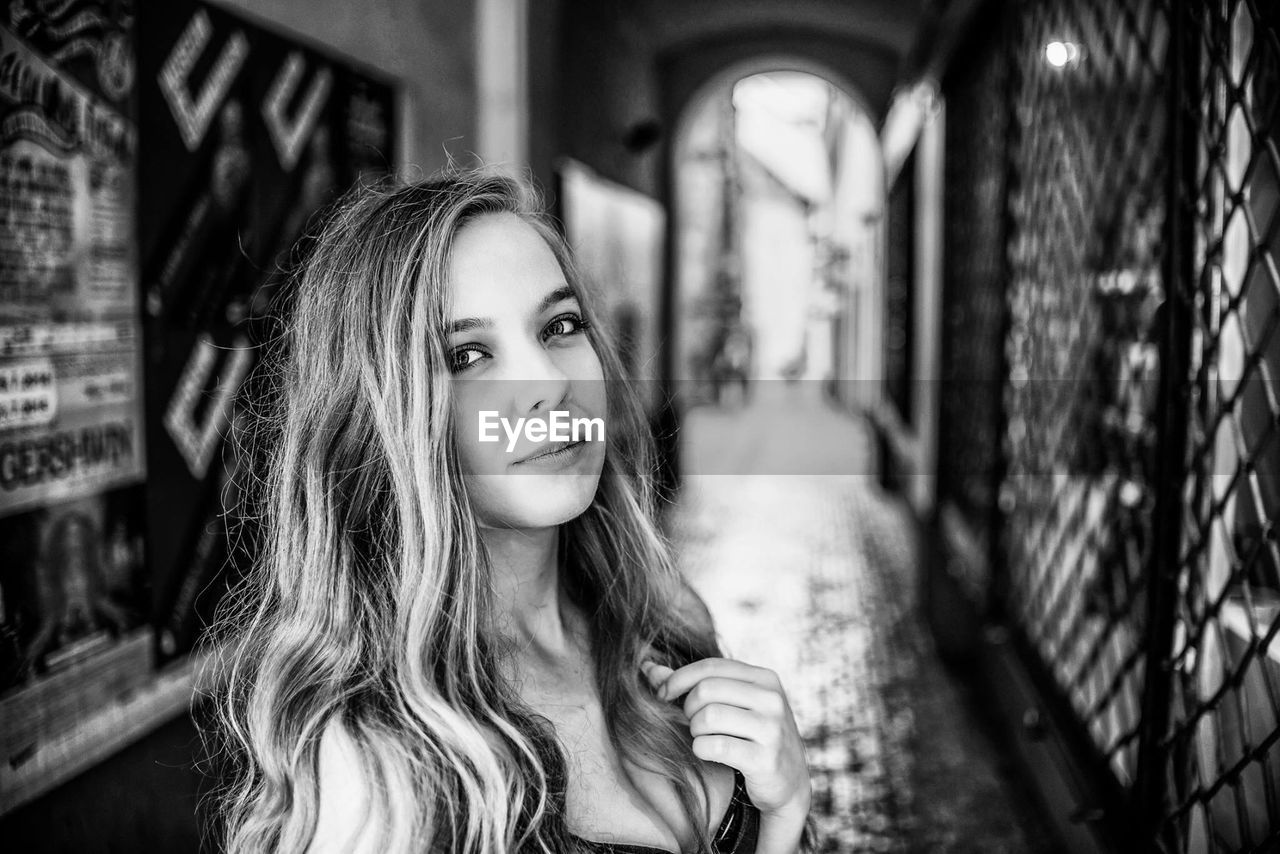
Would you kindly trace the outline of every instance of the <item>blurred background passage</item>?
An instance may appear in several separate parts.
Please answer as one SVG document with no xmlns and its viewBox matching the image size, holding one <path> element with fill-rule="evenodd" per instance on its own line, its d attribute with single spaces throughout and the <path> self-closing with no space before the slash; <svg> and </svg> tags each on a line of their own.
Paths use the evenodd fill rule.
<svg viewBox="0 0 1280 854">
<path fill-rule="evenodd" d="M 781 673 L 808 747 L 820 851 L 1260 852 L 1280 849 L 1280 269 L 1280 6 L 1251 0 L 315 0 L 12 0 L 0 14 L 0 841 L 3 851 L 200 851 L 198 741 L 191 717 L 197 643 L 222 592 L 253 556 L 225 533 L 242 463 L 231 441 L 270 297 L 305 244 L 308 217 L 350 184 L 392 173 L 411 178 L 475 158 L 537 180 L 602 300 L 661 447 L 664 519 L 686 576 L 708 601 L 728 651 Z"/>
</svg>

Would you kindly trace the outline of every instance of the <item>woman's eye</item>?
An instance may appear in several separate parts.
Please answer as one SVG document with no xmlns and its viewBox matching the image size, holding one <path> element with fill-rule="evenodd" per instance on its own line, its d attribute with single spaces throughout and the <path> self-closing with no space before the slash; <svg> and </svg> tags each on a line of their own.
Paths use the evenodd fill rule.
<svg viewBox="0 0 1280 854">
<path fill-rule="evenodd" d="M 566 313 L 555 318 L 544 328 L 543 335 L 544 341 L 555 337 L 562 337 L 579 333 L 585 330 L 588 326 L 587 322 L 579 315 L 575 313 Z"/>
<path fill-rule="evenodd" d="M 485 354 L 477 348 L 465 347 L 453 350 L 450 354 L 449 358 L 451 371 L 455 373 L 470 367 L 480 360 Z"/>
</svg>

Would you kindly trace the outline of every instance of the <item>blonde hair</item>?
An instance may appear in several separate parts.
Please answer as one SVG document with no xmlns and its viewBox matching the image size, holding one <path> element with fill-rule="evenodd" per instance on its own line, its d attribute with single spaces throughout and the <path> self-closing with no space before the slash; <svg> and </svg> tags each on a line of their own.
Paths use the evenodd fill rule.
<svg viewBox="0 0 1280 854">
<path fill-rule="evenodd" d="M 212 648 L 221 650 L 216 693 L 218 753 L 228 764 L 216 806 L 227 851 L 305 850 L 317 825 L 319 746 L 325 727 L 336 720 L 351 735 L 379 803 L 384 832 L 380 851 L 573 851 L 565 817 L 565 758 L 549 723 L 526 706 L 501 674 L 505 647 L 495 627 L 488 567 L 453 449 L 445 332 L 448 259 L 454 237 L 467 222 L 486 213 L 518 214 L 546 239 L 579 297 L 608 384 L 610 439 L 596 497 L 583 515 L 562 526 L 563 584 L 589 618 L 599 691 L 611 742 L 623 758 L 671 779 L 703 849 L 708 849 L 706 787 L 679 710 L 657 701 L 641 681 L 641 657 L 655 654 L 672 667 L 719 653 L 711 633 L 676 606 L 680 581 L 654 520 L 652 449 L 631 390 L 562 240 L 527 187 L 512 179 L 472 171 L 451 173 L 429 182 L 358 189 L 334 207 L 291 283 L 280 336 L 267 346 L 254 396 L 250 470 L 262 472 L 244 512 L 257 554 L 253 567 L 220 610 Z"/>
</svg>

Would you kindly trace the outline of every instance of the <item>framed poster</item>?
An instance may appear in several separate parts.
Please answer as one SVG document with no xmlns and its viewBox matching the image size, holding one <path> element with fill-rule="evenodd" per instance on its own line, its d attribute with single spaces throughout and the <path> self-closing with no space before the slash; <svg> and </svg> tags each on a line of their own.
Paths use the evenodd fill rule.
<svg viewBox="0 0 1280 854">
<path fill-rule="evenodd" d="M 239 460 L 226 437 L 237 422 L 236 399 L 256 360 L 255 322 L 267 309 L 310 217 L 355 181 L 382 177 L 394 163 L 394 90 L 390 82 L 312 47 L 264 29 L 218 7 L 193 0 L 148 4 L 139 17 L 138 63 L 141 155 L 139 236 L 147 338 L 148 560 L 154 580 L 154 614 L 161 657 L 181 657 L 195 643 L 235 569 L 249 555 L 231 553 L 227 519 L 236 504 Z"/>
<path fill-rule="evenodd" d="M 94 48 L 69 42 L 71 34 L 42 13 L 20 14 L 22 3 L 10 9 L 10 26 L 0 27 L 0 269 L 0 517 L 143 480 L 144 471 L 140 371 L 140 345 L 134 226 L 135 131 L 131 114 L 131 70 L 108 70 L 92 77 L 99 87 L 90 87 L 61 64 L 94 52 Z M 116 43 L 129 35 L 122 29 L 109 34 L 98 30 L 98 53 L 110 56 L 97 62 L 127 62 L 132 56 Z"/>
</svg>

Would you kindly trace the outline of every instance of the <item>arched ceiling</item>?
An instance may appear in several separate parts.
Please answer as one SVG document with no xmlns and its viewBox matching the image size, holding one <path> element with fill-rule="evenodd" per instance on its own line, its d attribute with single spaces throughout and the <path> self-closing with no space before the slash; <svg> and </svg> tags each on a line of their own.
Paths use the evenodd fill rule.
<svg viewBox="0 0 1280 854">
<path fill-rule="evenodd" d="M 919 71 L 919 53 L 935 33 L 942 11 L 967 2 L 954 0 L 630 0 L 627 5 L 633 36 L 644 43 L 669 69 L 677 69 L 675 88 L 715 75 L 722 68 L 759 56 L 787 55 L 814 60 L 857 87 L 851 93 L 870 109 L 877 122 L 885 116 L 895 84 Z M 687 93 L 675 92 L 676 107 Z"/>
<path fill-rule="evenodd" d="M 736 36 L 783 31 L 809 31 L 883 47 L 899 57 L 905 57 L 914 45 L 927 7 L 938 5 L 930 0 L 637 0 L 635 5 L 653 48 L 659 52 L 677 50 L 696 42 L 719 41 Z"/>
<path fill-rule="evenodd" d="M 538 35 L 530 40 L 539 54 L 530 83 L 540 123 L 533 136 L 540 149 L 539 170 L 554 173 L 553 157 L 568 156 L 581 160 L 607 177 L 657 197 L 662 194 L 661 159 L 641 156 L 623 141 L 638 127 L 676 127 L 686 105 L 704 87 L 736 71 L 805 70 L 826 77 L 862 104 L 876 124 L 883 120 L 897 86 L 917 76 L 937 34 L 951 27 L 951 12 L 985 0 L 530 0 L 531 27 Z"/>
</svg>

